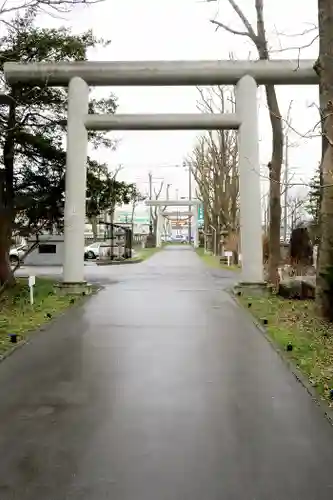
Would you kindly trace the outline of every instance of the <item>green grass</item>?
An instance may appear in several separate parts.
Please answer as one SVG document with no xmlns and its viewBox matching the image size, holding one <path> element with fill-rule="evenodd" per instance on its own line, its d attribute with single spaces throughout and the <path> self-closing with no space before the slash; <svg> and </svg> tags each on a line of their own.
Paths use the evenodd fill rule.
<svg viewBox="0 0 333 500">
<path fill-rule="evenodd" d="M 169 242 L 164 242 L 162 243 L 162 247 L 165 246 L 174 246 L 185 245 L 189 246 L 189 243 L 188 242 L 176 241 L 167 241 Z"/>
<path fill-rule="evenodd" d="M 226 269 L 231 271 L 235 271 L 239 272 L 240 270 L 240 266 L 234 265 L 228 266 L 220 263 L 220 261 L 219 257 L 213 255 L 213 254 L 209 253 L 205 253 L 203 248 L 196 248 L 196 252 L 209 267 L 222 269 Z"/>
<path fill-rule="evenodd" d="M 152 256 L 156 253 L 160 251 L 162 249 L 159 247 L 154 247 L 152 248 L 142 248 L 138 250 L 138 258 L 144 260 L 146 260 Z"/>
<path fill-rule="evenodd" d="M 0 356 L 14 346 L 10 341 L 9 335 L 14 333 L 19 335 L 18 342 L 24 340 L 31 332 L 52 319 L 47 317 L 47 312 L 53 318 L 63 312 L 75 302 L 82 299 L 79 297 L 63 296 L 59 296 L 54 293 L 54 281 L 49 279 L 36 278 L 36 283 L 34 289 L 34 305 L 30 306 L 28 279 L 20 278 L 14 288 L 6 290 L 0 298 Z"/>
<path fill-rule="evenodd" d="M 280 348 L 285 351 L 285 356 L 293 362 L 308 379 L 311 385 L 316 388 L 322 399 L 330 400 L 330 391 L 333 387 L 333 326 L 319 319 L 315 313 L 315 305 L 313 301 L 303 301 L 287 300 L 276 296 L 264 297 L 240 296 L 239 301 L 246 309 L 251 302 L 250 312 L 260 321 L 268 319 L 267 331 L 269 335 Z M 290 342 L 293 348 L 290 353 L 285 349 Z"/>
</svg>

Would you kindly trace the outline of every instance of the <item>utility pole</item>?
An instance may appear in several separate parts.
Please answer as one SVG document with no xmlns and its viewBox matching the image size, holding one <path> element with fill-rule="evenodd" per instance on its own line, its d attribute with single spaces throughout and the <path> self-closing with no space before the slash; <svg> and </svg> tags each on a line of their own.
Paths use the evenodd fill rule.
<svg viewBox="0 0 333 500">
<path fill-rule="evenodd" d="M 165 218 L 164 228 L 164 232 L 166 237 L 167 235 L 166 233 L 168 232 L 168 236 L 170 233 L 170 227 L 171 223 L 170 220 L 166 219 Z M 168 183 L 166 187 L 166 200 L 169 200 L 169 190 L 171 186 L 171 183 Z"/>
<path fill-rule="evenodd" d="M 170 182 L 168 185 L 167 183 L 166 190 L 166 200 L 169 200 L 169 190 L 171 186 Z"/>
<path fill-rule="evenodd" d="M 149 232 L 152 236 L 153 230 L 153 223 L 152 210 L 152 206 L 149 206 L 150 210 L 149 227 Z M 148 175 L 149 177 L 149 199 L 151 202 L 152 198 L 152 174 L 150 171 Z"/>
<path fill-rule="evenodd" d="M 289 145 L 288 134 L 286 134 L 285 137 L 285 157 L 284 180 L 284 214 L 283 218 L 284 222 L 283 226 L 284 232 L 284 242 L 285 244 L 287 240 L 288 222 L 288 189 L 289 167 Z"/>
<path fill-rule="evenodd" d="M 288 198 L 289 166 L 289 134 L 291 123 L 291 113 L 293 101 L 290 101 L 287 116 L 287 120 L 286 129 L 284 130 L 285 142 L 285 159 L 284 164 L 285 162 L 284 175 L 284 198 L 283 221 L 284 219 L 283 228 L 283 232 L 284 244 L 287 240 L 288 224 Z"/>
<path fill-rule="evenodd" d="M 192 165 L 188 164 L 189 173 L 188 182 L 188 186 L 189 194 L 188 198 L 191 202 L 192 198 L 192 173 L 191 166 Z M 188 240 L 190 245 L 192 241 L 192 228 L 191 224 L 192 220 L 191 215 L 190 215 L 188 219 Z M 191 214 L 192 211 L 192 206 L 190 203 L 188 210 Z"/>
</svg>

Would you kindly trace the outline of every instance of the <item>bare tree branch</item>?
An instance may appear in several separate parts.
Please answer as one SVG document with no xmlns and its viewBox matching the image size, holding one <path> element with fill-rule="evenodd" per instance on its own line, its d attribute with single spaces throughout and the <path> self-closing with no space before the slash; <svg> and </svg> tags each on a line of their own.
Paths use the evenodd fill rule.
<svg viewBox="0 0 333 500">
<path fill-rule="evenodd" d="M 309 42 L 304 44 L 300 46 L 294 46 L 282 48 L 275 50 L 271 50 L 271 53 L 279 53 L 283 52 L 296 50 L 299 52 L 303 49 L 311 47 L 314 43 L 316 41 L 319 39 L 319 34 L 316 34 Z"/>
<path fill-rule="evenodd" d="M 235 35 L 248 36 L 250 36 L 248 32 L 246 31 L 239 31 L 231 28 L 225 24 L 220 21 L 214 20 L 216 19 L 211 19 L 210 22 L 217 27 L 215 29 L 222 28 L 228 32 Z"/>
<path fill-rule="evenodd" d="M 247 30 L 249 35 L 254 42 L 255 44 L 258 37 L 259 36 L 260 36 L 259 32 L 256 34 L 251 24 L 241 9 L 238 5 L 234 0 L 228 0 L 233 9 L 240 19 Z M 256 2 L 256 7 L 257 11 L 260 10 L 260 6 L 257 5 L 258 2 Z"/>
<path fill-rule="evenodd" d="M 70 11 L 72 7 L 80 4 L 83 5 L 89 5 L 93 4 L 100 3 L 105 0 L 27 0 L 22 2 L 18 4 L 12 5 L 6 0 L 0 7 L 0 15 L 15 12 L 26 9 L 41 8 L 49 8 L 61 12 L 65 13 Z"/>
</svg>

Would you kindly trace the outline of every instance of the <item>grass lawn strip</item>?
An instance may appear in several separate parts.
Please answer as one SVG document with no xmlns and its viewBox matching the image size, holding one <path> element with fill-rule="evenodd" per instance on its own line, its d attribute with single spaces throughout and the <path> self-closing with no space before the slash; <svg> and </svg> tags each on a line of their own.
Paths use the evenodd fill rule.
<svg viewBox="0 0 333 500">
<path fill-rule="evenodd" d="M 18 343 L 23 341 L 28 337 L 29 333 L 38 328 L 66 310 L 69 307 L 81 299 L 81 297 L 66 295 L 68 296 L 59 296 L 54 293 L 54 280 L 40 278 L 36 278 L 36 283 L 34 287 L 34 304 L 30 306 L 28 278 L 19 278 L 14 288 L 5 291 L 0 298 L 0 357 L 15 346 L 10 340 L 9 334 L 18 334 Z"/>
<path fill-rule="evenodd" d="M 162 247 L 153 247 L 151 248 L 142 248 L 138 250 L 138 258 L 143 259 L 141 260 L 146 260 L 162 249 Z"/>
<path fill-rule="evenodd" d="M 198 248 L 197 247 L 196 252 L 209 267 L 223 269 L 240 272 L 240 266 L 234 265 L 228 266 L 220 263 L 220 258 L 210 253 L 205 253 L 203 248 Z"/>
<path fill-rule="evenodd" d="M 310 385 L 316 389 L 321 398 L 330 402 L 330 407 L 333 407 L 330 392 L 333 388 L 333 326 L 316 317 L 314 301 L 299 301 L 282 299 L 276 296 L 269 297 L 247 296 L 243 295 L 238 299 L 242 305 L 247 308 L 249 303 L 251 304 L 250 311 L 259 321 L 267 320 L 267 332 L 274 342 L 285 352 L 285 356 L 294 363 L 303 374 L 308 378 Z M 292 346 L 292 351 L 286 351 L 289 342 Z"/>
<path fill-rule="evenodd" d="M 133 248 L 136 252 L 135 256 L 131 258 L 127 259 L 122 258 L 113 260 L 106 260 L 102 259 L 97 261 L 97 265 L 122 265 L 139 263 L 151 257 L 163 248 L 154 247 L 152 248 Z"/>
</svg>

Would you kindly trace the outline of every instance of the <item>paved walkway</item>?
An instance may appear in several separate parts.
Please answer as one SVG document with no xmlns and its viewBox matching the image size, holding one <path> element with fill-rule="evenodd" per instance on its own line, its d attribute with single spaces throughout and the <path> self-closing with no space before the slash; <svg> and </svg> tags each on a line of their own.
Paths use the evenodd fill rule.
<svg viewBox="0 0 333 500">
<path fill-rule="evenodd" d="M 117 283 L 108 286 L 70 316 L 61 319 L 0 365 L 0 500 L 315 500 L 331 500 L 333 496 L 333 429 L 307 394 L 265 340 L 220 287 L 224 283 L 221 276 L 216 280 L 191 249 L 171 247 L 139 265 L 117 268 Z"/>
</svg>

